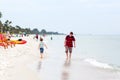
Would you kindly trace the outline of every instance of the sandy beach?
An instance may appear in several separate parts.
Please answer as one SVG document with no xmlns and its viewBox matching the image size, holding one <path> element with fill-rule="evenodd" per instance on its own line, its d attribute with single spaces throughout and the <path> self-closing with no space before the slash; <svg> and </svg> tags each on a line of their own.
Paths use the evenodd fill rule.
<svg viewBox="0 0 120 80">
<path fill-rule="evenodd" d="M 12 48 L 10 46 L 8 49 L 4 49 L 4 48 L 0 46 L 0 79 L 3 80 L 40 80 L 38 79 L 37 78 L 37 77 L 34 72 L 26 67 L 27 64 L 30 64 L 37 59 L 39 59 L 39 53 L 38 55 L 34 53 L 38 51 L 35 51 L 35 49 L 31 49 L 36 45 L 30 45 L 34 43 L 34 44 L 36 43 L 32 42 L 32 40 L 30 42 L 30 39 L 32 39 L 31 37 L 22 37 L 22 39 L 27 40 L 27 43 L 25 44 L 16 44 L 16 46 Z M 38 48 L 35 47 L 36 49 Z"/>
<path fill-rule="evenodd" d="M 8 49 L 4 49 L 4 48 L 0 46 L 0 80 L 120 80 L 120 72 L 119 70 L 115 70 L 111 68 L 102 68 L 91 65 L 89 62 L 84 60 L 85 59 L 80 58 L 78 54 L 74 55 L 73 55 L 71 60 L 67 60 L 65 57 L 64 48 L 60 48 L 58 47 L 62 45 L 62 41 L 58 44 L 57 42 L 51 41 L 50 41 L 48 36 L 46 39 L 45 39 L 49 49 L 45 50 L 45 57 L 42 59 L 41 60 L 39 56 L 38 41 L 34 40 L 32 35 L 28 37 L 23 37 L 21 38 L 27 41 L 27 43 L 22 45 L 17 45 L 14 47 L 13 48 L 9 47 Z"/>
</svg>

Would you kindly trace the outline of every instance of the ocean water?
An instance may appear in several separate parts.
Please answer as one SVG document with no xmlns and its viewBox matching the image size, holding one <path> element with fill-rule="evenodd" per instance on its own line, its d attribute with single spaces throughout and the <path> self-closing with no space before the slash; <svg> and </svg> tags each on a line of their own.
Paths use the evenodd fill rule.
<svg viewBox="0 0 120 80">
<path fill-rule="evenodd" d="M 41 80 L 120 80 L 120 66 L 119 60 L 120 53 L 119 55 L 120 49 L 119 51 L 120 43 L 120 36 L 116 35 L 112 36 L 114 35 L 74 35 L 76 39 L 76 48 L 73 48 L 72 58 L 70 59 L 66 59 L 65 49 L 64 44 L 64 42 L 66 35 L 46 35 L 48 36 L 44 37 L 44 40 L 48 47 L 48 49 L 45 49 L 45 54 L 44 52 L 45 57 L 43 59 L 39 59 L 39 55 L 37 61 L 35 60 L 32 64 L 28 65 L 28 69 L 29 68 L 36 72 L 40 79 Z M 53 38 L 51 41 L 51 37 Z M 36 40 L 35 41 L 36 43 Z"/>
<path fill-rule="evenodd" d="M 74 35 L 76 39 L 76 48 L 73 49 L 73 55 L 72 53 L 73 57 L 72 55 L 73 58 L 77 57 L 78 58 L 83 59 L 87 62 L 91 63 L 93 65 L 100 67 L 107 68 L 111 68 L 111 67 L 115 68 L 119 68 L 120 66 L 120 61 L 119 63 L 120 59 L 120 35 Z M 65 35 L 52 35 L 53 39 L 54 40 L 50 40 L 50 37 L 52 36 L 47 36 L 46 39 L 47 40 L 49 45 L 52 46 L 56 47 L 56 51 L 55 49 L 54 52 L 61 52 L 61 54 L 64 54 L 64 41 Z M 60 56 L 59 54 L 58 56 Z"/>
</svg>

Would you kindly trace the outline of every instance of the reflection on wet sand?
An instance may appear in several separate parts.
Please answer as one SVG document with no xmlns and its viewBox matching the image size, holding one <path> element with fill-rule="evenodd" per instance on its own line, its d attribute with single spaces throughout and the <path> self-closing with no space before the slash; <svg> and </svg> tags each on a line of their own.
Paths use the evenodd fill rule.
<svg viewBox="0 0 120 80">
<path fill-rule="evenodd" d="M 69 80 L 70 73 L 70 69 L 69 69 L 71 64 L 71 60 L 67 59 L 66 59 L 64 64 L 63 67 L 62 76 L 62 80 Z"/>
<path fill-rule="evenodd" d="M 66 59 L 64 65 L 64 67 L 70 67 L 71 61 L 70 59 Z"/>
<path fill-rule="evenodd" d="M 42 67 L 42 60 L 40 60 L 39 62 L 38 60 L 38 65 L 37 70 L 40 71 Z"/>
</svg>

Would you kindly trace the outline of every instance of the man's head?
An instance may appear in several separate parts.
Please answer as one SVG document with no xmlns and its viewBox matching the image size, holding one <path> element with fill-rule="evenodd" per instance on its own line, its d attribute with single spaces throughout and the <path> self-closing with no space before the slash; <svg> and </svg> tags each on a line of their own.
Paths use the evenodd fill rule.
<svg viewBox="0 0 120 80">
<path fill-rule="evenodd" d="M 73 36 L 73 32 L 70 32 L 70 36 Z"/>
</svg>

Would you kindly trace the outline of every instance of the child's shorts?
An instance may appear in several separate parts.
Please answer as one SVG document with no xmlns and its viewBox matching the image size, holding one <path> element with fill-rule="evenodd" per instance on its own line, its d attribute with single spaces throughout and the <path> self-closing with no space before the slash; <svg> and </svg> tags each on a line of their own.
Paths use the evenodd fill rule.
<svg viewBox="0 0 120 80">
<path fill-rule="evenodd" d="M 44 52 L 44 48 L 40 48 L 40 53 L 43 53 Z"/>
</svg>

